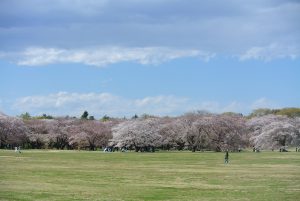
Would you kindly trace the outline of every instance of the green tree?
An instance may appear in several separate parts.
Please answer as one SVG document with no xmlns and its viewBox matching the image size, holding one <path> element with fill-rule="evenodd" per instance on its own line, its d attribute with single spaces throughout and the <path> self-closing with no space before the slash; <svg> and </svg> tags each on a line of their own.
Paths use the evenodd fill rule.
<svg viewBox="0 0 300 201">
<path fill-rule="evenodd" d="M 271 114 L 278 115 L 284 115 L 290 117 L 300 117 L 300 108 L 291 108 L 273 109 L 264 108 L 260 108 L 255 110 L 249 115 L 250 118 L 255 117 L 259 117 Z"/>
<path fill-rule="evenodd" d="M 84 111 L 81 117 L 81 119 L 87 120 L 88 116 L 89 115 L 87 111 Z"/>
<path fill-rule="evenodd" d="M 144 113 L 145 114 L 142 114 L 141 118 L 143 119 L 154 118 L 156 116 L 148 114 Z"/>
<path fill-rule="evenodd" d="M 101 120 L 102 121 L 104 122 L 110 120 L 111 119 L 108 115 L 104 115 Z"/>
<path fill-rule="evenodd" d="M 276 113 L 276 115 L 285 115 L 289 117 L 300 117 L 300 108 L 285 108 L 278 110 Z"/>
<path fill-rule="evenodd" d="M 41 116 L 37 116 L 36 119 L 52 119 L 54 118 L 50 115 L 44 114 Z"/>
<path fill-rule="evenodd" d="M 268 108 L 261 108 L 257 109 L 253 110 L 253 111 L 249 116 L 250 118 L 255 117 L 259 117 L 271 114 L 274 114 L 274 111 Z"/>
<path fill-rule="evenodd" d="M 31 119 L 31 115 L 27 112 L 22 114 L 21 113 L 20 117 L 25 120 Z"/>
<path fill-rule="evenodd" d="M 131 118 L 134 119 L 138 119 L 139 118 L 137 114 L 136 114 Z"/>
<path fill-rule="evenodd" d="M 95 120 L 94 116 L 89 116 L 89 120 Z"/>
</svg>

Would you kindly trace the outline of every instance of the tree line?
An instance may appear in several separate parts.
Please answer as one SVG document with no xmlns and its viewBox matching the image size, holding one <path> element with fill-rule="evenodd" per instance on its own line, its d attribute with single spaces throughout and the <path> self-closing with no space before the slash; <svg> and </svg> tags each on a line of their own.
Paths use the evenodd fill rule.
<svg viewBox="0 0 300 201">
<path fill-rule="evenodd" d="M 57 118 L 47 115 L 43 115 L 39 117 L 31 117 L 28 113 L 20 117 L 11 117 L 0 113 L 0 148 L 12 149 L 18 145 L 25 149 L 62 149 L 93 150 L 102 149 L 106 147 L 113 149 L 124 149 L 138 151 L 142 152 L 147 151 L 154 151 L 158 149 L 167 150 L 178 150 L 203 151 L 210 150 L 220 152 L 228 149 L 234 151 L 248 147 L 255 147 L 261 149 L 275 149 L 285 146 L 299 146 L 300 142 L 300 118 L 296 115 L 287 115 L 277 114 L 266 112 L 264 115 L 261 111 L 255 111 L 245 118 L 243 115 L 233 113 L 215 114 L 200 112 L 190 113 L 176 117 L 157 117 L 149 115 L 143 115 L 141 118 L 136 115 L 130 119 L 111 118 L 105 115 L 100 122 L 93 117 L 88 117 L 86 110 L 80 118 L 66 117 Z"/>
</svg>

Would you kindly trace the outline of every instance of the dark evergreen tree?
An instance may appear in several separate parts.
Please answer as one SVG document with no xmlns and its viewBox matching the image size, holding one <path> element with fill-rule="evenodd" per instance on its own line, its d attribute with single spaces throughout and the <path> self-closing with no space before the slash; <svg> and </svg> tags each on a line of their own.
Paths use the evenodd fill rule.
<svg viewBox="0 0 300 201">
<path fill-rule="evenodd" d="M 83 115 L 82 113 L 81 119 L 85 119 L 86 120 L 87 119 L 89 114 L 88 113 L 87 111 L 84 111 Z"/>
</svg>

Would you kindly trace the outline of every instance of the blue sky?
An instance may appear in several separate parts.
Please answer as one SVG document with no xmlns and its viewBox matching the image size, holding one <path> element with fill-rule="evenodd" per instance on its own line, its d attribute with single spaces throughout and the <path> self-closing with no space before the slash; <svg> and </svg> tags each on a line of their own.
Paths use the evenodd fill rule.
<svg viewBox="0 0 300 201">
<path fill-rule="evenodd" d="M 300 2 L 293 0 L 262 0 L 240 1 L 236 0 L 220 1 L 147 0 L 143 1 L 129 0 L 116 1 L 100 0 L 73 1 L 69 0 L 40 1 L 36 0 L 17 1 L 13 0 L 1 0 L 0 8 L 0 111 L 10 115 L 18 115 L 25 112 L 35 115 L 43 114 L 80 116 L 84 110 L 97 117 L 105 115 L 122 117 L 146 113 L 158 115 L 180 115 L 186 112 L 198 110 L 206 110 L 219 113 L 229 111 L 247 114 L 254 109 L 264 107 L 274 108 L 289 107 L 300 107 L 299 79 L 300 71 Z"/>
</svg>

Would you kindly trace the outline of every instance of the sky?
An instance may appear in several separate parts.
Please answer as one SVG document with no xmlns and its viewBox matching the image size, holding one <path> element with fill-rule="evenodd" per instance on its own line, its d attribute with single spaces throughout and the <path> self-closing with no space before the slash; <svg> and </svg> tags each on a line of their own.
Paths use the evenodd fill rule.
<svg viewBox="0 0 300 201">
<path fill-rule="evenodd" d="M 29 111 L 30 115 L 79 116 L 86 110 L 92 115 L 99 118 L 105 115 L 116 117 L 130 117 L 136 114 L 140 115 L 144 114 L 177 116 L 189 112 L 206 110 L 214 113 L 233 112 L 248 114 L 255 109 L 266 108 L 300 107 L 300 0 L 188 0 L 45 0 L 0 0 L 0 111 L 6 114 L 16 116 Z"/>
</svg>

